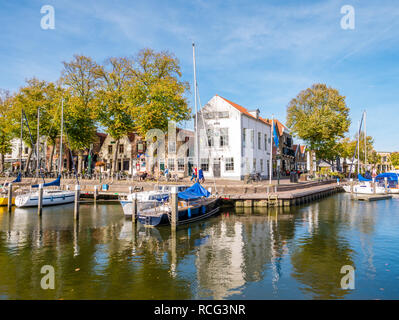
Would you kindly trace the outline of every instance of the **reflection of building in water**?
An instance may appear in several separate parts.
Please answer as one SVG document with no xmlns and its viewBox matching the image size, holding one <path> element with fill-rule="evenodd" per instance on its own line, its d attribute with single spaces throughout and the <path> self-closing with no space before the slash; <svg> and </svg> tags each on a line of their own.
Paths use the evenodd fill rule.
<svg viewBox="0 0 399 320">
<path fill-rule="evenodd" d="M 241 286 L 245 284 L 244 274 L 243 269 L 244 265 L 243 246 L 243 228 L 242 223 L 235 221 L 228 221 L 224 220 L 219 224 L 208 229 L 210 237 L 208 242 L 200 247 L 197 252 L 196 264 L 198 281 L 201 288 L 200 296 L 211 296 L 215 299 L 222 299 L 232 294 L 239 294 Z"/>
</svg>

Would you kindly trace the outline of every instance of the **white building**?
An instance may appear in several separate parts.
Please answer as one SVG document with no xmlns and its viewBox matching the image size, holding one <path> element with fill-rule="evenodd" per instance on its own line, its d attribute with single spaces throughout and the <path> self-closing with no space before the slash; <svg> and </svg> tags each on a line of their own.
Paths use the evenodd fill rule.
<svg viewBox="0 0 399 320">
<path fill-rule="evenodd" d="M 243 107 L 220 96 L 216 95 L 199 111 L 198 126 L 200 133 L 200 161 L 205 177 L 210 177 L 242 180 L 246 174 L 254 173 L 258 173 L 264 178 L 268 178 L 269 174 L 269 165 L 271 148 L 270 141 L 271 127 L 266 120 L 260 117 L 259 110 L 249 111 Z"/>
</svg>

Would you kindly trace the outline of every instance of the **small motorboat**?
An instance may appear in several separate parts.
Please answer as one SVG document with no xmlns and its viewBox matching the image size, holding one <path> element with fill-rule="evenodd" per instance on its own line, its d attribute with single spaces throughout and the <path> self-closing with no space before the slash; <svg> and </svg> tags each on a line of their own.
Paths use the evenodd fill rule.
<svg viewBox="0 0 399 320">
<path fill-rule="evenodd" d="M 198 182 L 184 191 L 177 193 L 178 200 L 178 210 L 177 225 L 186 224 L 207 218 L 219 212 L 219 202 L 220 198 L 215 196 L 211 196 L 211 193 L 203 187 Z M 137 219 L 141 224 L 147 227 L 153 227 L 165 225 L 170 225 L 172 208 L 169 202 L 165 202 L 156 207 L 140 211 L 138 209 Z"/>
<path fill-rule="evenodd" d="M 190 187 L 186 185 L 155 185 L 154 190 L 148 191 L 144 191 L 120 196 L 120 202 L 125 216 L 132 216 L 132 207 L 133 195 L 137 195 L 137 207 L 138 211 L 149 209 L 160 205 L 164 201 L 168 199 L 171 191 L 171 187 L 177 187 L 178 192 L 184 191 Z"/>
</svg>

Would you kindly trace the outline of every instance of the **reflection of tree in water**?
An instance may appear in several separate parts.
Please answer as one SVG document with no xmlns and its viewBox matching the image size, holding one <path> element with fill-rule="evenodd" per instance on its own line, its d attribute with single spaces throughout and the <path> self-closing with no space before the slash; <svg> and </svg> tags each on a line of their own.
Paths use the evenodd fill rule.
<svg viewBox="0 0 399 320">
<path fill-rule="evenodd" d="M 328 199 L 329 201 L 322 201 L 316 204 L 313 204 L 306 208 L 302 214 L 307 216 L 312 225 L 311 232 L 306 233 L 302 238 L 297 240 L 299 244 L 291 254 L 291 262 L 294 269 L 292 276 L 306 286 L 300 289 L 305 293 L 316 299 L 330 299 L 343 298 L 349 291 L 341 289 L 340 281 L 344 275 L 340 273 L 342 265 L 353 265 L 352 257 L 353 253 L 348 242 L 340 234 L 341 222 L 335 217 L 337 208 L 335 199 Z M 323 218 L 321 222 L 315 218 L 316 210 L 318 214 L 322 214 Z"/>
</svg>

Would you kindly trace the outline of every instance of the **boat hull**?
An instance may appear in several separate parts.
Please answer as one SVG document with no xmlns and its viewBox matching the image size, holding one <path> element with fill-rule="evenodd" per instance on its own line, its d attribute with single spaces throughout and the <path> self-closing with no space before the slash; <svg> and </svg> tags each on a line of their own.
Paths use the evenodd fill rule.
<svg viewBox="0 0 399 320">
<path fill-rule="evenodd" d="M 181 225 L 190 223 L 207 218 L 219 212 L 219 207 L 218 205 L 219 201 L 219 197 L 210 201 L 205 204 L 196 206 L 191 208 L 179 209 L 178 212 L 178 220 L 177 225 Z M 161 213 L 157 215 L 153 215 L 145 214 L 139 212 L 137 216 L 137 220 L 143 225 L 147 227 L 155 227 L 167 225 L 170 225 L 169 213 L 167 212 Z"/>
<path fill-rule="evenodd" d="M 45 191 L 43 194 L 43 200 L 42 205 L 45 206 L 59 205 L 64 204 L 71 203 L 75 201 L 75 191 Z M 38 192 L 30 193 L 31 194 L 20 195 L 15 198 L 15 205 L 18 207 L 38 207 Z"/>
<path fill-rule="evenodd" d="M 8 197 L 0 197 L 0 206 L 7 206 L 8 204 Z M 12 200 L 12 205 L 15 205 L 15 197 L 13 197 Z"/>
</svg>

